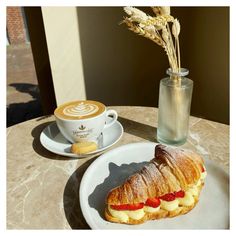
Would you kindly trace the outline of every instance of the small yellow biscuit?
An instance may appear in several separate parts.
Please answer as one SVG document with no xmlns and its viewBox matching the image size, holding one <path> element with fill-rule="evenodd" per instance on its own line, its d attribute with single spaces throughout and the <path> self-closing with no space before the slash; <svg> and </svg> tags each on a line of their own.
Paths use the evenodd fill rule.
<svg viewBox="0 0 236 236">
<path fill-rule="evenodd" d="M 71 152 L 77 154 L 84 154 L 97 150 L 97 144 L 94 142 L 82 142 L 80 143 L 76 143 L 72 144 L 71 148 Z"/>
</svg>

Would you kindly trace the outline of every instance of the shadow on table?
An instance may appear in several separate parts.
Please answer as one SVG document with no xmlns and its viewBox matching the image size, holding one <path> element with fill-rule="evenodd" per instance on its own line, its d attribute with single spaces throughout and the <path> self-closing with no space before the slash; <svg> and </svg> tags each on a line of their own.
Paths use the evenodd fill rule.
<svg viewBox="0 0 236 236">
<path fill-rule="evenodd" d="M 90 164 L 94 161 L 96 157 L 87 161 L 82 165 L 71 175 L 66 184 L 64 191 L 63 198 L 64 210 L 66 218 L 68 222 L 72 229 L 90 229 L 83 216 L 80 205 L 79 196 L 79 190 L 82 177 L 84 173 Z"/>
<path fill-rule="evenodd" d="M 11 98 L 15 101 L 21 100 L 25 100 L 22 102 L 10 102 L 7 106 L 7 127 L 38 117 L 42 115 L 42 109 L 41 109 L 39 93 L 38 85 L 27 83 L 10 83 L 12 84 L 8 84 L 7 89 L 8 93 L 9 93 Z M 26 99 L 22 99 L 24 98 L 24 94 L 30 95 L 31 98 L 30 98 L 28 102 Z M 13 92 L 11 88 L 12 87 L 14 88 Z"/>
<path fill-rule="evenodd" d="M 152 142 L 157 142 L 156 137 L 157 128 L 152 126 L 137 122 L 126 118 L 120 117 L 118 119 L 123 126 L 125 132 L 136 136 Z"/>
<path fill-rule="evenodd" d="M 44 123 L 39 125 L 34 128 L 31 132 L 31 135 L 34 137 L 32 145 L 35 152 L 39 154 L 41 156 L 50 159 L 59 160 L 63 160 L 67 161 L 71 159 L 75 159 L 77 158 L 73 158 L 61 156 L 53 153 L 49 151 L 43 147 L 40 141 L 40 135 L 44 128 L 45 128 L 49 125 L 53 123 L 54 122 L 46 122 Z M 39 118 L 42 119 L 44 118 Z"/>
</svg>

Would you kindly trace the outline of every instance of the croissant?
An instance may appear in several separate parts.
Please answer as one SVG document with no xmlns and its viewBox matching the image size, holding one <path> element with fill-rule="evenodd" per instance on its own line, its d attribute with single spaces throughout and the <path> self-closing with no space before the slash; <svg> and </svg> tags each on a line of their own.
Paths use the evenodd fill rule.
<svg viewBox="0 0 236 236">
<path fill-rule="evenodd" d="M 197 154 L 191 151 L 172 147 L 170 147 L 160 144 L 155 146 L 155 157 L 138 172 L 129 177 L 123 184 L 111 190 L 107 195 L 105 213 L 105 217 L 108 221 L 112 222 L 128 224 L 141 224 L 148 220 L 160 219 L 161 218 L 172 217 L 187 213 L 196 205 L 199 199 L 200 192 L 204 184 L 204 180 L 207 174 L 203 159 Z"/>
</svg>

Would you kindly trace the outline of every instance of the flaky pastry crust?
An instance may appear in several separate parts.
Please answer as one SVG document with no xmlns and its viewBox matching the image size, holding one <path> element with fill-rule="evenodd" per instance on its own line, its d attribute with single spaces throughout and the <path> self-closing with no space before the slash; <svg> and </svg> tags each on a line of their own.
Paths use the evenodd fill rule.
<svg viewBox="0 0 236 236">
<path fill-rule="evenodd" d="M 200 179 L 202 171 L 203 159 L 198 155 L 192 151 L 169 147 L 160 144 L 155 147 L 155 156 L 148 164 L 143 167 L 143 169 L 131 176 L 121 185 L 111 190 L 108 194 L 106 201 L 107 205 L 111 205 L 134 204 L 144 202 L 149 198 L 158 197 L 162 196 L 168 193 L 180 191 L 180 189 L 185 191 L 196 184 Z M 145 213 L 145 216 L 141 220 L 136 220 L 129 218 L 129 221 L 125 224 L 139 224 L 149 220 L 157 219 L 185 214 L 191 210 L 197 203 L 199 199 L 199 195 L 194 197 L 194 204 L 190 206 L 180 206 L 175 210 L 171 212 L 161 209 L 155 213 Z M 108 221 L 122 223 L 116 218 L 112 216 L 107 207 L 105 210 L 105 217 Z M 198 188 L 200 193 L 203 183 Z"/>
</svg>

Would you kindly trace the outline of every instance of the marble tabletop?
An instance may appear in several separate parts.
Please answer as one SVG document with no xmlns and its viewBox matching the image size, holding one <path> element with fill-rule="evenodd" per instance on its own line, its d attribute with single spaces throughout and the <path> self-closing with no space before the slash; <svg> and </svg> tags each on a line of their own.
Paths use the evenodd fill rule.
<svg viewBox="0 0 236 236">
<path fill-rule="evenodd" d="M 45 116 L 28 121 L 8 128 L 7 131 L 7 229 L 87 229 L 89 228 L 82 214 L 78 196 L 81 179 L 86 169 L 98 156 L 93 156 L 81 159 L 64 157 L 47 151 L 40 143 L 39 139 L 41 131 L 54 120 L 54 116 Z M 188 140 L 182 147 L 188 148 L 201 154 L 206 158 L 213 160 L 225 167 L 227 172 L 229 167 L 229 126 L 219 123 L 195 117 L 190 117 L 190 130 Z M 118 106 L 114 107 L 110 107 L 118 112 L 120 122 L 124 128 L 124 133 L 120 141 L 111 148 L 114 148 L 129 143 L 146 141 L 156 142 L 157 115 L 158 109 L 150 107 L 141 107 Z"/>
</svg>

